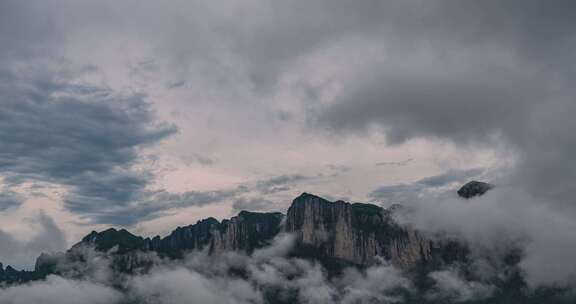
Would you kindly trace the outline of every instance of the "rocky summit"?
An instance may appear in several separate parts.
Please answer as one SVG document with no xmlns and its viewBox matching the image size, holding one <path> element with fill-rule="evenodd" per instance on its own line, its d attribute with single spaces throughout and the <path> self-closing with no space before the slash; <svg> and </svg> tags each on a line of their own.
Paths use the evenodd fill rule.
<svg viewBox="0 0 576 304">
<path fill-rule="evenodd" d="M 457 192 L 459 196 L 468 199 L 473 197 L 482 195 L 494 187 L 494 186 L 488 183 L 477 181 L 470 181 L 461 187 Z"/>
</svg>

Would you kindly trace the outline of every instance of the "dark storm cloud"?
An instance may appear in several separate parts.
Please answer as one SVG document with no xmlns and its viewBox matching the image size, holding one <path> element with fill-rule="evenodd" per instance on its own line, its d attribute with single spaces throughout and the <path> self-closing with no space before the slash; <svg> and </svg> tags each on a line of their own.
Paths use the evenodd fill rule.
<svg viewBox="0 0 576 304">
<path fill-rule="evenodd" d="M 69 191 L 64 197 L 66 209 L 79 215 L 94 220 L 102 213 L 132 204 L 142 194 L 150 179 L 149 173 L 136 171 L 133 167 L 140 162 L 139 151 L 165 138 L 176 131 L 173 126 L 157 124 L 142 95 L 123 96 L 104 88 L 59 82 L 49 78 L 30 77 L 1 70 L 3 81 L 0 85 L 0 155 L 0 171 L 5 178 L 4 182 L 10 186 L 28 181 L 42 181 L 64 186 Z"/>
<path fill-rule="evenodd" d="M 66 190 L 62 198 L 66 209 L 92 222 L 102 222 L 103 216 L 117 209 L 125 210 L 138 205 L 152 176 L 145 169 L 135 170 L 141 162 L 140 151 L 175 133 L 174 127 L 158 124 L 143 95 L 118 93 L 104 87 L 82 84 L 82 76 L 98 68 L 91 65 L 74 65 L 62 56 L 65 38 L 74 27 L 63 14 L 63 1 L 44 1 L 36 3 L 25 3 L 11 0 L 0 3 L 0 119 L 0 173 L 8 187 L 25 182 L 44 182 L 62 186 Z M 123 223 L 134 223 L 132 219 Z M 11 199 L 12 205 L 18 201 Z"/>
<path fill-rule="evenodd" d="M 576 107 L 572 96 L 576 94 L 570 82 L 575 73 L 573 64 L 576 45 L 574 3 L 564 1 L 547 6 L 540 1 L 514 1 L 504 4 L 496 1 L 468 2 L 439 1 L 428 6 L 429 10 L 421 10 L 422 19 L 402 21 L 410 26 L 397 28 L 387 35 L 383 32 L 383 38 L 398 43 L 389 50 L 390 58 L 361 71 L 356 81 L 346 83 L 340 95 L 331 103 L 313 112 L 315 125 L 340 133 L 358 133 L 376 129 L 385 132 L 389 143 L 398 144 L 412 138 L 428 138 L 447 139 L 460 144 L 470 145 L 503 143 L 514 149 L 522 164 L 516 172 L 516 180 L 544 196 L 550 196 L 565 206 L 571 199 L 568 185 L 576 182 L 576 166 L 571 160 L 576 150 L 576 139 L 571 134 L 576 127 L 573 117 Z"/>
<path fill-rule="evenodd" d="M 576 125 L 575 89 L 571 83 L 575 74 L 576 34 L 574 30 L 576 21 L 574 2 L 513 1 L 504 3 L 495 1 L 442 1 L 432 3 L 419 19 L 403 21 L 387 33 L 381 32 L 384 41 L 393 44 L 386 47 L 387 58 L 360 70 L 352 79 L 344 84 L 340 95 L 311 112 L 313 126 L 339 134 L 361 134 L 375 130 L 385 132 L 389 144 L 399 144 L 414 138 L 445 140 L 467 148 L 492 148 L 513 154 L 516 160 L 512 168 L 506 168 L 503 173 L 504 187 L 482 198 L 472 207 L 453 197 L 420 196 L 426 184 L 435 185 L 444 183 L 446 177 L 429 179 L 423 183 L 394 185 L 378 188 L 371 194 L 372 198 L 415 202 L 421 229 L 435 231 L 434 224 L 450 232 L 458 231 L 472 243 L 489 239 L 492 247 L 513 240 L 526 242 L 523 268 L 530 283 L 543 284 L 574 282 L 575 268 L 569 256 L 576 251 L 571 234 L 576 208 L 571 188 L 576 182 L 576 139 L 573 135 Z"/>
</svg>

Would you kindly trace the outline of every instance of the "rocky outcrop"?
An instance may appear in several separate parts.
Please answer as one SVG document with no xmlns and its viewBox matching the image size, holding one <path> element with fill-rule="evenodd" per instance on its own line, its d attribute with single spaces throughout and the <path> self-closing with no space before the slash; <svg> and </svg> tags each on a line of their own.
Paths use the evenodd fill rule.
<svg viewBox="0 0 576 304">
<path fill-rule="evenodd" d="M 124 229 L 118 230 L 111 228 L 101 232 L 93 231 L 82 239 L 82 240 L 71 248 L 79 246 L 93 246 L 96 250 L 105 252 L 109 251 L 113 251 L 120 254 L 142 249 L 145 243 L 143 237 L 136 236 Z"/>
<path fill-rule="evenodd" d="M 460 197 L 468 199 L 473 197 L 482 195 L 493 188 L 494 186 L 491 184 L 483 182 L 475 181 L 470 181 L 461 187 L 457 192 Z"/>
<path fill-rule="evenodd" d="M 144 240 L 144 250 L 158 252 L 160 255 L 172 257 L 181 257 L 183 253 L 193 250 L 202 250 L 207 247 L 210 247 L 215 235 L 220 229 L 221 223 L 213 218 L 210 218 L 199 221 L 195 224 L 177 228 L 164 238 L 157 236 L 152 239 L 148 238 Z"/>
<path fill-rule="evenodd" d="M 35 271 L 39 273 L 56 273 L 68 271 L 60 265 L 73 265 L 85 262 L 86 256 L 91 255 L 90 250 L 108 255 L 112 259 L 111 268 L 122 272 L 131 273 L 148 269 L 157 257 L 176 258 L 182 258 L 187 252 L 194 251 L 206 250 L 211 254 L 218 254 L 230 251 L 241 251 L 249 253 L 255 249 L 268 245 L 273 238 L 279 233 L 283 217 L 282 213 L 258 213 L 243 211 L 236 216 L 228 220 L 220 222 L 213 218 L 204 219 L 192 225 L 177 228 L 164 238 L 158 236 L 151 238 L 144 238 L 132 234 L 125 229 L 117 230 L 113 228 L 100 232 L 93 231 L 72 247 L 66 253 L 54 254 L 41 254 L 36 261 Z"/>
<path fill-rule="evenodd" d="M 218 231 L 214 237 L 211 248 L 211 253 L 222 253 L 228 251 L 241 251 L 250 252 L 257 248 L 270 244 L 270 242 L 280 231 L 280 225 L 284 216 L 280 213 L 261 213 L 242 211 L 237 216 L 222 222 Z"/>
<path fill-rule="evenodd" d="M 165 238 L 156 237 L 144 240 L 144 250 L 157 252 L 161 255 L 172 257 L 180 257 L 183 253 L 193 250 L 202 250 L 206 249 L 211 253 L 220 253 L 228 251 L 243 251 L 249 253 L 255 249 L 267 245 L 280 230 L 280 224 L 283 218 L 282 213 L 259 213 L 243 211 L 231 219 L 218 222 L 214 217 L 199 221 L 195 224 L 184 227 L 179 227 Z"/>
<path fill-rule="evenodd" d="M 250 252 L 257 248 L 267 245 L 280 231 L 280 224 L 283 218 L 282 213 L 259 213 L 243 211 L 236 216 L 228 220 L 219 221 L 213 218 L 201 220 L 195 224 L 177 228 L 164 238 L 158 236 L 151 238 L 143 238 L 132 234 L 125 229 L 117 230 L 113 228 L 100 232 L 93 231 L 72 247 L 72 249 L 86 246 L 91 247 L 98 251 L 116 254 L 123 254 L 135 251 L 155 252 L 162 256 L 166 256 L 174 258 L 181 257 L 184 253 L 194 250 L 202 250 L 207 249 L 211 253 L 218 253 L 228 251 L 241 251 Z M 40 257 L 46 259 L 45 255 Z"/>
<path fill-rule="evenodd" d="M 5 268 L 1 262 L 0 265 L 0 286 L 3 284 L 18 284 L 34 280 L 42 279 L 45 277 L 43 274 L 33 271 L 17 270 L 8 264 Z"/>
<path fill-rule="evenodd" d="M 422 264 L 432 263 L 441 254 L 442 244 L 434 242 L 419 232 L 407 227 L 402 227 L 393 220 L 393 213 L 396 208 L 384 209 L 374 205 L 366 204 L 353 204 L 342 201 L 331 202 L 310 194 L 304 193 L 297 198 L 293 202 L 287 213 L 286 231 L 296 235 L 297 247 L 296 251 L 306 255 L 310 255 L 320 258 L 337 259 L 359 265 L 369 265 L 378 257 L 386 258 L 396 265 L 404 269 L 410 269 Z"/>
</svg>

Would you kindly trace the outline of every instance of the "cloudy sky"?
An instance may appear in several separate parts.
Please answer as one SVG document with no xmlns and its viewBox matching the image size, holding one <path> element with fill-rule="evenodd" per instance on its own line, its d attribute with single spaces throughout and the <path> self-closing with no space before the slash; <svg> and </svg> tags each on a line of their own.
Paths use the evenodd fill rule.
<svg viewBox="0 0 576 304">
<path fill-rule="evenodd" d="M 574 89 L 576 39 L 575 32 L 576 9 L 572 1 L 423 1 L 323 0 L 295 1 L 244 0 L 198 1 L 90 1 L 56 0 L 28 1 L 0 0 L 0 242 L 13 245 L 0 248 L 0 261 L 26 266 L 39 251 L 61 250 L 91 230 L 118 225 L 144 235 L 165 234 L 178 225 L 186 225 L 208 216 L 226 219 L 240 210 L 283 211 L 295 196 L 305 191 L 331 198 L 382 204 L 411 203 L 429 195 L 451 190 L 474 177 L 520 191 L 525 199 L 550 211 L 550 217 L 572 225 L 576 212 L 571 192 L 576 182 L 576 129 Z M 519 203 L 504 209 L 513 214 L 525 206 Z"/>
</svg>

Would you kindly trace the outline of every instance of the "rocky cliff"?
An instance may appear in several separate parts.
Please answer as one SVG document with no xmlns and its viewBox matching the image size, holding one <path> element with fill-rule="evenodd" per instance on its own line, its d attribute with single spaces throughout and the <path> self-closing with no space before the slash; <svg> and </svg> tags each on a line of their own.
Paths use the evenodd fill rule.
<svg viewBox="0 0 576 304">
<path fill-rule="evenodd" d="M 211 253 L 220 253 L 228 251 L 243 251 L 249 253 L 255 249 L 269 244 L 273 237 L 279 233 L 281 221 L 284 219 L 282 213 L 260 213 L 241 211 L 238 215 L 230 219 L 219 222 L 215 218 L 210 218 L 199 221 L 195 224 L 184 227 L 179 227 L 165 238 L 155 237 L 151 239 L 143 239 L 143 249 L 149 251 L 154 251 L 170 257 L 179 257 L 184 253 L 191 250 L 201 250 L 206 249 Z"/>
<path fill-rule="evenodd" d="M 453 248 L 453 242 L 444 241 L 434 241 L 423 234 L 407 226 L 400 226 L 394 219 L 394 212 L 396 208 L 385 209 L 374 205 L 357 203 L 353 204 L 342 201 L 331 202 L 314 195 L 304 193 L 295 199 L 288 210 L 285 231 L 296 234 L 297 244 L 296 252 L 306 256 L 313 256 L 321 259 L 325 258 L 336 259 L 358 265 L 366 266 L 374 262 L 376 258 L 383 257 L 402 269 L 411 269 L 417 266 L 440 262 L 447 257 L 446 253 L 449 247 Z"/>
</svg>

